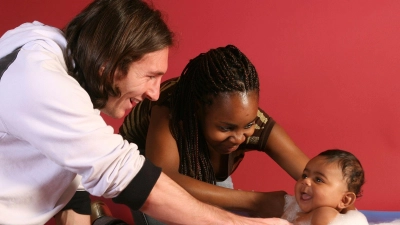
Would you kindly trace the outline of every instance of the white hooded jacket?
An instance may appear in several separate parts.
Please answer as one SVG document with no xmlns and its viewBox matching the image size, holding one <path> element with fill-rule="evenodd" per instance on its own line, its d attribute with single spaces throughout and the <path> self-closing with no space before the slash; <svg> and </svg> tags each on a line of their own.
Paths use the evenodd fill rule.
<svg viewBox="0 0 400 225">
<path fill-rule="evenodd" d="M 0 224 L 44 224 L 61 209 L 65 206 L 75 192 L 79 184 L 81 174 L 83 187 L 93 195 L 111 198 L 118 196 L 128 185 L 143 166 L 145 158 L 140 155 L 136 145 L 126 141 L 105 123 L 98 110 L 94 109 L 89 96 L 73 77 L 68 75 L 63 56 L 66 43 L 63 33 L 58 29 L 44 25 L 38 22 L 24 24 L 5 33 L 0 40 L 0 59 L 8 55 L 17 48 L 22 46 L 15 59 L 6 69 L 0 79 Z"/>
</svg>

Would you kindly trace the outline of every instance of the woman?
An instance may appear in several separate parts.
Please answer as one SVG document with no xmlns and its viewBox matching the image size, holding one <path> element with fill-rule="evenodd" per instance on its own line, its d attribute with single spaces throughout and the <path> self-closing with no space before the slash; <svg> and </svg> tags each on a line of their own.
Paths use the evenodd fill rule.
<svg viewBox="0 0 400 225">
<path fill-rule="evenodd" d="M 160 100 L 153 102 L 146 100 L 137 105 L 126 118 L 120 129 L 121 135 L 129 141 L 137 144 L 142 153 L 156 165 L 162 168 L 164 172 L 196 198 L 204 202 L 230 210 L 245 212 L 252 216 L 263 217 L 280 217 L 283 211 L 285 192 L 253 192 L 234 190 L 231 182 L 230 176 L 240 164 L 246 152 L 256 150 L 265 152 L 296 180 L 300 177 L 302 171 L 309 159 L 293 142 L 280 125 L 259 108 L 259 81 L 257 72 L 251 62 L 239 49 L 232 45 L 217 48 L 201 54 L 190 61 L 179 78 L 175 78 L 164 82 L 161 86 Z M 221 182 L 223 187 L 215 186 Z M 139 217 L 135 214 L 135 221 Z"/>
</svg>

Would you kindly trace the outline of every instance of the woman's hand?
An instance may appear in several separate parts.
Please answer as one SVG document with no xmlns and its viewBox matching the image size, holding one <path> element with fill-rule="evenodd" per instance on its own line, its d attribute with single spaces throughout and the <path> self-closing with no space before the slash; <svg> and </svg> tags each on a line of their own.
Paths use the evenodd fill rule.
<svg viewBox="0 0 400 225">
<path fill-rule="evenodd" d="M 253 192 L 253 199 L 254 203 L 252 206 L 251 211 L 249 211 L 249 216 L 254 217 L 260 217 L 265 218 L 272 217 L 276 217 L 280 218 L 282 216 L 284 208 L 285 202 L 284 196 L 286 195 L 286 191 L 277 191 L 273 192 Z"/>
</svg>

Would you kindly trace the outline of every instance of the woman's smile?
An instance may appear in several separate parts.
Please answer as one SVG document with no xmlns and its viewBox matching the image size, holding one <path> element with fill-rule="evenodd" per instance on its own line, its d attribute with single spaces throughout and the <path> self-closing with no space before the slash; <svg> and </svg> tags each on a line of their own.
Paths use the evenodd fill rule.
<svg viewBox="0 0 400 225">
<path fill-rule="evenodd" d="M 232 153 L 233 152 L 237 150 L 239 146 L 240 145 L 225 145 L 227 146 L 223 148 L 222 147 L 221 152 L 226 152 L 226 154 Z"/>
</svg>

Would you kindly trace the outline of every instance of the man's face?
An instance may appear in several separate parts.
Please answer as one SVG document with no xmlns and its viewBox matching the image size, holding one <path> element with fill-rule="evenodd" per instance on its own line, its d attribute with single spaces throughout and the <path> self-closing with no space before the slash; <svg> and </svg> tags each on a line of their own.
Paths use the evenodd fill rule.
<svg viewBox="0 0 400 225">
<path fill-rule="evenodd" d="M 119 89 L 121 93 L 120 97 L 109 97 L 105 107 L 100 111 L 111 117 L 119 119 L 125 115 L 126 111 L 130 110 L 138 103 L 146 98 L 147 98 L 153 101 L 159 99 L 161 78 L 166 73 L 168 65 L 168 55 L 169 49 L 165 47 L 164 49 L 146 54 L 141 60 L 131 63 L 126 76 L 122 79 L 115 81 L 115 84 Z"/>
</svg>

